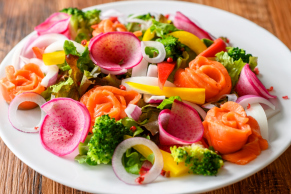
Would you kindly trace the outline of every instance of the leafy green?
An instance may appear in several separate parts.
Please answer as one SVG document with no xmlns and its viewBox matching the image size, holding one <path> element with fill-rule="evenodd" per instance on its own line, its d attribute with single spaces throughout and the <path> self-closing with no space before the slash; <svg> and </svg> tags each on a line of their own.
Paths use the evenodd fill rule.
<svg viewBox="0 0 291 194">
<path fill-rule="evenodd" d="M 185 162 L 185 166 L 189 166 L 189 173 L 204 175 L 215 175 L 217 174 L 219 169 L 223 166 L 223 161 L 220 155 L 211 150 L 195 144 L 192 144 L 192 146 L 177 147 L 175 146 L 171 147 L 170 150 L 175 162 L 179 163 L 180 162 Z"/>
<path fill-rule="evenodd" d="M 155 31 L 157 36 L 159 37 L 163 37 L 162 36 L 175 31 L 179 31 L 180 30 L 176 28 L 173 24 L 163 23 L 157 21 L 153 19 L 152 21 L 153 23 L 151 27 L 150 28 L 151 32 Z"/>
<path fill-rule="evenodd" d="M 91 26 L 100 22 L 100 20 L 99 16 L 101 11 L 99 10 L 92 10 L 84 12 L 83 11 L 76 8 L 66 8 L 60 11 L 61 12 L 66 13 L 70 15 L 71 15 L 70 22 L 70 28 L 69 26 L 71 38 L 80 43 L 80 42 L 85 39 L 89 41 L 92 36 L 92 30 Z"/>
<path fill-rule="evenodd" d="M 156 48 L 152 47 L 145 47 L 145 51 L 146 55 L 147 55 L 151 58 L 152 58 L 156 57 L 159 53 L 159 52 Z"/>
<path fill-rule="evenodd" d="M 153 135 L 154 135 L 159 132 L 158 117 L 161 110 L 157 108 L 157 106 L 148 104 L 150 105 L 143 106 L 142 109 L 142 113 L 139 119 L 139 124 L 147 129 Z"/>
<path fill-rule="evenodd" d="M 159 38 L 155 40 L 163 44 L 165 48 L 166 53 L 166 57 L 165 58 L 171 57 L 174 61 L 176 61 L 178 57 L 182 56 L 183 50 L 185 50 L 185 45 L 181 44 L 180 41 L 177 40 L 179 39 L 170 35 L 166 35 L 168 36 L 163 36 L 160 38 Z"/>
<path fill-rule="evenodd" d="M 123 136 L 126 135 L 131 135 L 132 137 L 132 133 L 129 129 L 129 128 L 124 126 L 120 120 L 116 122 L 114 118 L 111 119 L 108 115 L 103 115 L 101 116 L 96 118 L 96 120 L 93 129 L 93 135 L 88 144 L 88 148 L 87 157 L 91 159 L 90 160 L 99 164 L 103 163 L 104 164 L 110 164 L 111 162 L 114 151 L 118 144 L 123 141 Z"/>
<path fill-rule="evenodd" d="M 224 66 L 227 70 L 231 78 L 232 82 L 232 87 L 236 87 L 235 86 L 239 78 L 239 76 L 243 67 L 244 67 L 246 63 L 249 63 L 251 69 L 254 70 L 254 69 L 257 65 L 257 57 L 254 57 L 250 54 L 246 54 L 244 50 L 238 48 L 228 47 L 227 48 L 227 52 L 222 51 L 216 54 L 217 60 L 218 61 L 224 65 Z"/>
<path fill-rule="evenodd" d="M 133 22 L 129 22 L 126 27 L 127 27 L 128 31 L 133 32 L 142 30 L 141 29 L 141 24 L 139 23 Z M 149 12 L 148 14 L 140 15 L 133 18 L 138 19 L 140 19 L 146 21 L 148 21 L 152 19 L 152 16 Z M 129 17 L 133 16 L 132 15 L 132 14 L 128 16 Z"/>
<path fill-rule="evenodd" d="M 189 55 L 187 51 L 184 51 L 182 54 L 182 56 L 178 57 L 174 70 L 172 71 L 167 80 L 171 82 L 174 82 L 174 78 L 176 71 L 180 68 L 184 69 L 185 68 L 188 66 L 188 62 L 187 64 L 189 57 Z"/>
<path fill-rule="evenodd" d="M 123 125 L 129 128 L 132 128 L 130 127 L 135 126 L 136 128 L 136 129 L 133 134 L 133 136 L 136 136 L 140 134 L 144 131 L 140 126 L 141 125 L 134 120 L 134 119 L 127 117 L 126 117 L 121 120 L 121 121 Z"/>
<path fill-rule="evenodd" d="M 162 110 L 165 109 L 171 109 L 172 105 L 175 99 L 176 100 L 182 101 L 182 99 L 178 96 L 172 96 L 167 99 L 164 99 L 162 102 L 157 108 Z"/>
<path fill-rule="evenodd" d="M 61 71 L 67 71 L 71 69 L 69 65 L 68 65 L 66 61 L 62 64 L 59 64 L 57 65 Z"/>
<path fill-rule="evenodd" d="M 132 148 L 129 148 L 124 154 L 122 158 L 122 163 L 126 171 L 129 173 L 138 175 L 140 171 L 140 169 L 143 163 L 146 159 L 139 153 Z"/>
<path fill-rule="evenodd" d="M 211 45 L 215 42 L 209 39 L 204 38 L 200 40 L 202 40 L 202 41 L 206 46 L 207 47 L 211 46 Z"/>
<path fill-rule="evenodd" d="M 70 76 L 66 81 L 58 82 L 60 83 L 51 86 L 52 90 L 52 93 L 59 93 L 62 88 L 73 85 L 74 82 L 72 78 Z"/>
</svg>

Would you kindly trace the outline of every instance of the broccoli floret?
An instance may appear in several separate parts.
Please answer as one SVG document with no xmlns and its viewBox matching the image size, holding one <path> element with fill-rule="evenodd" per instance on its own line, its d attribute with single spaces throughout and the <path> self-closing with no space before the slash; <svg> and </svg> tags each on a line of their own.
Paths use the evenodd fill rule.
<svg viewBox="0 0 291 194">
<path fill-rule="evenodd" d="M 229 47 L 227 48 L 228 50 L 228 55 L 234 59 L 234 61 L 239 60 L 241 58 L 243 62 L 248 63 L 249 63 L 250 56 L 251 57 L 253 56 L 250 54 L 246 54 L 245 50 L 241 49 L 237 47 Z"/>
<path fill-rule="evenodd" d="M 192 146 L 178 147 L 174 146 L 170 148 L 171 152 L 172 157 L 173 156 L 175 162 L 179 163 L 180 162 L 185 162 L 185 166 L 189 166 L 189 173 L 197 174 L 202 175 L 215 175 L 217 174 L 219 169 L 223 166 L 223 161 L 220 155 L 217 154 L 213 151 L 206 148 L 198 144 L 192 144 Z"/>
<path fill-rule="evenodd" d="M 114 151 L 118 144 L 123 141 L 123 136 L 126 135 L 133 135 L 132 132 L 119 121 L 116 122 L 114 118 L 111 119 L 108 115 L 104 115 L 96 118 L 95 124 L 93 128 L 93 135 L 90 140 L 88 144 L 88 147 L 87 158 L 94 162 L 98 164 L 110 164 L 111 162 Z"/>
<path fill-rule="evenodd" d="M 183 50 L 185 50 L 185 45 L 181 44 L 178 40 L 178 38 L 168 35 L 166 36 L 162 36 L 162 38 L 157 38 L 159 39 L 155 40 L 163 44 L 165 48 L 166 54 L 166 58 L 170 57 L 173 58 L 174 61 L 176 61 L 178 57 L 182 56 Z"/>
<path fill-rule="evenodd" d="M 99 10 L 92 10 L 85 12 L 82 11 L 77 8 L 66 8 L 60 11 L 61 12 L 66 13 L 70 15 L 71 15 L 70 24 L 70 34 L 72 38 L 76 41 L 80 43 L 80 42 L 85 39 L 90 41 L 92 30 L 91 26 L 100 22 L 100 20 L 99 16 L 101 11 Z"/>
</svg>

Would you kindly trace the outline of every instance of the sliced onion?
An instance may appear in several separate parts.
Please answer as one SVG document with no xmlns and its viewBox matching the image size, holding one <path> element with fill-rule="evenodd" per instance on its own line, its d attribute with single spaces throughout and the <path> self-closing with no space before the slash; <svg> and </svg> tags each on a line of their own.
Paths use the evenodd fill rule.
<svg viewBox="0 0 291 194">
<path fill-rule="evenodd" d="M 47 87 L 48 87 L 55 84 L 57 80 L 58 76 L 59 68 L 57 65 L 50 65 L 52 66 L 48 66 L 48 72 L 44 78 L 42 79 L 41 84 L 42 86 Z"/>
<path fill-rule="evenodd" d="M 101 68 L 100 67 L 101 72 L 105 74 L 117 75 L 121 75 L 127 73 L 127 69 L 122 69 L 118 71 L 112 71 Z"/>
<path fill-rule="evenodd" d="M 206 112 L 199 106 L 195 104 L 188 101 L 181 101 L 186 104 L 187 104 L 196 110 L 202 118 L 204 120 L 206 116 Z"/>
<path fill-rule="evenodd" d="M 158 77 L 158 66 L 156 65 L 150 64 L 148 68 L 147 75 L 149 77 Z"/>
<path fill-rule="evenodd" d="M 143 145 L 149 148 L 153 151 L 155 158 L 154 163 L 151 169 L 143 176 L 144 180 L 141 184 L 147 184 L 154 181 L 160 174 L 163 168 L 163 157 L 159 149 L 156 144 L 149 140 L 145 138 L 137 137 L 133 137 L 135 138 L 130 138 L 125 140 L 118 145 L 115 150 L 112 159 L 112 165 L 114 172 L 119 179 L 124 182 L 128 184 L 134 185 L 138 185 L 138 184 L 135 180 L 140 176 L 127 173 L 122 164 L 122 158 L 124 153 L 130 148 L 136 145 Z"/>
<path fill-rule="evenodd" d="M 148 62 L 143 58 L 141 62 L 136 66 L 132 68 L 132 77 L 145 76 L 146 76 L 146 74 L 148 67 Z"/>
<path fill-rule="evenodd" d="M 269 94 L 269 93 L 261 82 L 251 70 L 248 63 L 243 68 L 241 72 L 240 77 L 237 84 L 235 89 L 237 92 L 239 96 L 250 95 L 254 95 L 261 96 L 268 99 L 271 98 L 276 98 L 276 96 Z"/>
<path fill-rule="evenodd" d="M 148 94 L 144 94 L 144 101 L 147 103 L 152 103 L 157 104 L 155 103 L 160 103 L 165 99 L 167 98 L 164 96 L 155 96 Z"/>
<path fill-rule="evenodd" d="M 28 58 L 33 58 L 35 57 L 32 49 L 34 47 L 44 48 L 48 46 L 54 42 L 58 41 L 59 40 L 65 40 L 69 39 L 65 36 L 60 34 L 46 34 L 44 35 L 39 36 L 32 42 L 27 47 L 23 47 L 23 50 L 21 56 Z"/>
<path fill-rule="evenodd" d="M 142 41 L 141 44 L 141 49 L 143 57 L 150 63 L 159 63 L 163 61 L 164 61 L 165 57 L 166 57 L 166 53 L 164 45 L 162 43 L 154 41 Z M 146 56 L 145 49 L 147 47 L 152 47 L 156 48 L 159 52 L 158 56 L 157 56 L 153 58 L 150 58 L 147 54 Z"/>
<path fill-rule="evenodd" d="M 64 50 L 64 43 L 66 40 L 67 39 L 64 39 L 56 41 L 51 44 L 47 46 L 44 52 L 45 53 L 51 53 L 56 51 L 60 51 Z M 72 42 L 76 48 L 77 51 L 81 54 L 85 51 L 85 47 L 78 43 L 74 41 L 70 40 L 70 42 Z"/>
<path fill-rule="evenodd" d="M 213 105 L 215 104 L 209 103 L 205 103 L 207 104 L 203 104 L 202 107 L 206 109 L 210 109 L 217 106 Z"/>
<path fill-rule="evenodd" d="M 144 93 L 144 91 L 136 89 L 130 87 L 126 82 L 132 82 L 137 83 L 144 84 L 146 83 L 147 85 L 154 86 L 158 86 L 158 78 L 156 77 L 132 77 L 124 79 L 123 79 L 121 84 L 125 86 L 126 88 L 126 90 L 134 90 L 140 93 Z M 167 87 L 177 87 L 174 84 L 168 81 L 167 80 L 164 86 Z"/>
<path fill-rule="evenodd" d="M 34 133 L 38 132 L 43 120 L 45 116 L 45 112 L 41 110 L 41 118 L 39 122 L 36 126 L 32 128 L 23 126 L 19 121 L 17 118 L 17 113 L 18 107 L 21 103 L 29 101 L 29 102 L 33 102 L 41 106 L 45 103 L 46 103 L 46 100 L 39 94 L 31 92 L 25 92 L 16 96 L 12 101 L 9 106 L 8 115 L 9 120 L 12 126 L 16 129 L 22 132 L 30 133 Z"/>
<path fill-rule="evenodd" d="M 269 100 L 275 107 L 275 109 L 274 109 L 267 107 L 263 104 L 262 105 L 263 109 L 264 108 L 267 118 L 269 119 L 281 111 L 281 106 L 278 99 L 276 98 L 272 98 L 274 99 L 269 99 Z"/>
<path fill-rule="evenodd" d="M 52 33 L 56 33 L 60 34 L 64 33 L 68 30 L 71 16 L 65 13 L 59 12 L 57 12 L 53 14 L 42 23 L 39 25 L 35 27 L 35 31 L 40 35 Z"/>
<path fill-rule="evenodd" d="M 47 74 L 48 72 L 48 66 L 45 65 L 41 59 L 36 58 L 32 58 L 30 59 L 20 56 L 21 61 L 23 61 L 23 63 L 21 63 L 20 68 L 22 68 L 25 64 L 32 63 L 38 65 L 43 73 Z"/>
<path fill-rule="evenodd" d="M 136 105 L 132 104 L 128 104 L 127 108 L 124 110 L 128 117 L 134 119 L 136 121 L 138 121 L 140 116 L 142 113 L 141 108 Z"/>
<path fill-rule="evenodd" d="M 263 108 L 259 103 L 253 103 L 250 108 L 246 109 L 245 108 L 246 113 L 248 116 L 252 116 L 258 123 L 260 127 L 261 134 L 264 139 L 268 140 L 268 124 L 267 117 Z"/>
<path fill-rule="evenodd" d="M 247 104 L 251 104 L 251 105 L 255 103 L 262 103 L 267 105 L 274 110 L 275 110 L 275 105 L 273 104 L 268 100 L 262 97 L 254 95 L 244 95 L 246 96 L 242 96 L 237 99 L 236 103 L 238 103 L 244 108 L 245 108 L 249 105 Z"/>
<path fill-rule="evenodd" d="M 125 23 L 126 19 L 126 15 L 123 13 L 122 13 L 115 9 L 108 9 L 110 10 L 103 11 L 101 12 L 100 19 L 102 20 L 107 19 L 111 17 L 118 17 L 119 22 L 124 23 Z"/>
</svg>

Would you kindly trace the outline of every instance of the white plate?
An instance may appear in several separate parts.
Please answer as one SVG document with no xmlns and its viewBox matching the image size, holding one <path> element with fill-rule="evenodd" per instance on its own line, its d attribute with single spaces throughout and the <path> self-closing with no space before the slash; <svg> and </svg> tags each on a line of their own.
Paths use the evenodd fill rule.
<svg viewBox="0 0 291 194">
<path fill-rule="evenodd" d="M 217 176 L 210 177 L 206 176 L 197 176 L 191 175 L 178 178 L 168 178 L 159 177 L 154 183 L 143 186 L 129 186 L 120 181 L 114 174 L 110 165 L 101 165 L 93 167 L 79 164 L 72 159 L 77 155 L 77 150 L 68 156 L 64 157 L 58 157 L 46 151 L 41 145 L 38 134 L 26 134 L 18 131 L 11 127 L 7 117 L 8 106 L 0 94 L 0 133 L 1 137 L 14 154 L 30 167 L 47 177 L 65 185 L 81 190 L 89 192 L 110 193 L 179 193 L 194 192 L 204 192 L 216 189 L 232 184 L 245 178 L 257 172 L 272 162 L 289 147 L 291 138 L 291 109 L 284 108 L 281 112 L 269 120 L 270 137 L 269 142 L 270 147 L 265 151 L 255 160 L 246 165 L 242 166 L 231 164 L 227 162 Z M 197 4 L 181 2 L 169 2 L 162 1 L 158 2 L 122 2 L 106 4 L 90 8 L 97 8 L 104 11 L 113 8 L 117 9 L 127 14 L 147 11 L 151 11 L 163 13 L 175 13 L 175 11 L 181 11 L 186 15 L 195 18 L 202 26 L 206 30 L 210 32 L 215 36 L 227 36 L 234 45 L 245 49 L 247 52 L 259 57 L 259 69 L 261 74 L 260 78 L 267 88 L 273 86 L 276 94 L 284 107 L 291 107 L 291 100 L 283 100 L 282 96 L 288 95 L 291 98 L 291 91 L 290 87 L 291 79 L 291 65 L 290 67 L 291 55 L 289 49 L 273 35 L 264 29 L 249 21 L 236 15 L 217 9 Z M 0 78 L 5 76 L 4 67 L 10 64 L 15 47 L 6 57 L 3 61 L 0 67 Z M 35 119 L 35 114 L 30 117 L 26 116 L 25 119 Z"/>
</svg>

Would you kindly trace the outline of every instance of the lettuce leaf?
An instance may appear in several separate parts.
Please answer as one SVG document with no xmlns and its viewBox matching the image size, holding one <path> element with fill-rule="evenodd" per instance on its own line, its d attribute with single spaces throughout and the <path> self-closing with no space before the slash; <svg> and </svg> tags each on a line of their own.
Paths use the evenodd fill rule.
<svg viewBox="0 0 291 194">
<path fill-rule="evenodd" d="M 129 148 L 124 154 L 122 158 L 122 163 L 125 169 L 128 173 L 139 175 L 140 169 L 143 163 L 146 159 L 145 157 L 144 157 L 139 153 L 132 148 Z"/>
<path fill-rule="evenodd" d="M 153 19 L 152 21 L 153 23 L 151 27 L 150 28 L 151 32 L 155 31 L 157 36 L 159 37 L 163 37 L 162 36 L 175 31 L 179 31 L 180 30 L 176 28 L 173 24 L 163 23 L 157 21 Z"/>
<path fill-rule="evenodd" d="M 181 101 L 183 100 L 178 96 L 172 96 L 167 99 L 164 99 L 162 102 L 157 108 L 162 110 L 165 109 L 171 109 L 173 103 L 175 99 Z"/>
</svg>

